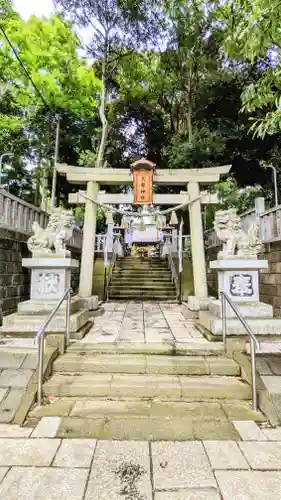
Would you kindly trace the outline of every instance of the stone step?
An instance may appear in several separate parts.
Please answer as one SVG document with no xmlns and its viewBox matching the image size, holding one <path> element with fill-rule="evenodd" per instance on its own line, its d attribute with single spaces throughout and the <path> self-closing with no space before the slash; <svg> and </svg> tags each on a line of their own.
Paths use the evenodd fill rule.
<svg viewBox="0 0 281 500">
<path fill-rule="evenodd" d="M 117 260 L 116 265 L 117 266 L 137 267 L 145 266 L 148 267 L 153 267 L 157 268 L 160 267 L 164 267 L 168 268 L 168 263 L 164 261 L 153 262 L 149 261 L 142 260 L 128 261 L 121 261 Z"/>
<path fill-rule="evenodd" d="M 54 362 L 53 369 L 54 372 L 80 372 L 115 373 L 150 374 L 164 374 L 187 375 L 219 375 L 236 376 L 240 374 L 240 369 L 237 363 L 232 359 L 224 357 L 211 357 L 195 356 L 191 357 L 183 356 L 172 356 L 138 355 L 129 354 L 119 355 L 95 355 L 81 351 L 79 352 L 68 352 L 60 357 Z"/>
<path fill-rule="evenodd" d="M 165 259 L 155 259 L 151 260 L 147 259 L 131 259 L 128 258 L 124 259 L 117 259 L 116 264 L 125 265 L 139 265 L 143 264 L 149 266 L 168 266 L 168 261 Z"/>
<path fill-rule="evenodd" d="M 48 314 L 44 315 L 33 315 L 28 317 L 24 314 L 14 313 L 3 318 L 3 326 L 0 330 L 14 332 L 18 331 L 23 332 L 32 332 L 36 333 L 43 324 L 46 318 L 47 320 Z M 89 312 L 86 308 L 70 315 L 70 332 L 75 333 L 87 323 L 89 319 Z M 47 328 L 46 332 L 65 332 L 66 321 L 64 316 L 59 315 L 54 317 Z"/>
<path fill-rule="evenodd" d="M 37 407 L 30 413 L 30 417 L 40 418 L 46 416 L 58 416 L 63 418 L 58 433 L 59 437 L 79 438 L 94 437 L 102 439 L 130 439 L 153 440 L 187 440 L 192 439 L 217 440 L 221 439 L 240 440 L 231 423 L 231 419 L 262 421 L 266 420 L 260 412 L 252 412 L 250 402 L 231 400 L 219 402 L 208 401 L 202 402 L 181 402 L 143 401 L 120 401 L 85 399 L 76 401 L 72 398 L 62 398 L 47 406 Z"/>
<path fill-rule="evenodd" d="M 153 417 L 141 417 L 105 418 L 87 419 L 67 416 L 62 418 L 60 426 L 57 433 L 57 437 L 62 438 L 94 438 L 102 440 L 113 440 L 120 441 L 124 440 L 137 441 L 177 441 L 200 440 L 216 440 L 239 441 L 240 437 L 232 422 L 227 421 L 223 422 L 202 420 L 194 420 L 174 418 Z M 136 497 L 126 497 L 129 498 L 138 498 Z"/>
<path fill-rule="evenodd" d="M 255 335 L 260 336 L 281 336 L 281 318 L 268 319 L 270 318 L 264 319 L 265 318 L 258 319 L 250 318 L 246 321 L 253 331 Z M 208 311 L 200 311 L 199 316 L 200 324 L 210 331 L 215 335 L 220 337 L 222 334 L 222 319 L 210 314 Z M 228 336 L 246 336 L 245 329 L 239 320 L 234 318 L 233 319 L 229 318 L 227 322 L 227 330 Z"/>
<path fill-rule="evenodd" d="M 65 397 L 63 398 L 57 398 L 53 403 L 39 407 L 37 405 L 30 413 L 30 417 L 59 416 L 70 416 L 90 419 L 102 417 L 106 415 L 110 418 L 126 417 L 131 416 L 140 417 L 145 416 L 154 417 L 176 417 L 193 419 L 225 421 L 228 419 L 250 420 L 261 422 L 266 420 L 264 416 L 260 411 L 254 413 L 252 410 L 251 402 L 246 400 L 222 400 L 218 401 L 208 400 L 198 402 L 194 401 L 181 401 L 177 402 L 154 400 L 143 401 L 137 400 L 118 400 L 88 399 L 82 398 L 78 399 Z"/>
<path fill-rule="evenodd" d="M 139 268 L 126 268 L 114 267 L 113 273 L 129 274 L 133 274 L 143 275 L 143 273 L 144 267 L 142 266 Z M 148 274 L 158 275 L 163 273 L 166 274 L 171 274 L 171 272 L 169 268 L 160 268 L 162 269 L 156 268 L 148 268 L 144 271 Z"/>
<path fill-rule="evenodd" d="M 123 271 L 140 273 L 145 274 L 147 274 L 151 272 L 156 272 L 169 273 L 171 272 L 169 268 L 162 266 L 164 267 L 160 267 L 158 266 L 152 267 L 140 265 L 141 266 L 115 266 L 115 268 L 114 269 L 120 272 Z"/>
<path fill-rule="evenodd" d="M 128 262 L 132 261 L 135 262 L 143 261 L 148 262 L 165 262 L 165 258 L 162 258 L 158 256 L 152 257 L 144 257 L 130 256 L 126 256 L 124 257 L 118 257 L 118 262 Z"/>
<path fill-rule="evenodd" d="M 148 399 L 157 398 L 161 400 L 168 400 L 179 401 L 184 400 L 203 401 L 207 399 L 238 399 L 242 400 L 251 398 L 251 389 L 248 384 L 235 377 L 227 376 L 202 376 L 198 377 L 169 375 L 147 375 L 86 373 L 79 372 L 73 373 L 54 373 L 50 380 L 44 384 L 44 392 L 46 396 L 67 397 L 76 397 L 122 399 L 132 398 L 137 399 Z"/>
<path fill-rule="evenodd" d="M 167 282 L 172 281 L 171 273 L 167 274 L 166 276 L 162 274 L 162 273 L 157 276 L 158 275 L 147 273 L 149 274 L 125 274 L 113 273 L 112 277 L 114 278 L 112 279 L 124 280 L 128 280 L 141 281 L 146 280 L 163 282 Z"/>
<path fill-rule="evenodd" d="M 281 340 L 266 340 L 259 342 L 260 349 L 256 351 L 256 355 L 269 354 L 281 354 Z M 250 353 L 250 343 L 246 343 L 246 351 L 249 355 Z"/>
<path fill-rule="evenodd" d="M 110 291 L 117 290 L 121 290 L 119 291 L 127 290 L 129 285 L 131 291 L 150 291 L 161 292 L 170 291 L 174 292 L 175 288 L 173 283 L 165 284 L 150 282 L 152 283 L 144 283 L 136 284 L 129 281 L 125 283 L 121 283 L 116 280 L 115 279 L 113 283 L 112 281 L 109 287 Z"/>
<path fill-rule="evenodd" d="M 35 299 L 22 302 L 18 303 L 18 312 L 21 315 L 27 315 L 31 316 L 36 315 L 42 315 L 47 317 L 53 310 L 57 304 L 57 300 L 33 300 Z M 78 312 L 80 310 L 85 308 L 85 301 L 77 296 L 71 297 L 71 308 L 70 310 L 71 314 Z M 65 316 L 66 312 L 66 301 L 64 301 L 57 312 L 56 316 Z"/>
<path fill-rule="evenodd" d="M 109 300 L 116 300 L 114 301 L 121 300 L 130 300 L 149 301 L 153 299 L 156 300 L 161 301 L 165 301 L 173 299 L 177 298 L 176 297 L 175 292 L 172 294 L 164 294 L 160 295 L 159 293 L 154 293 L 148 294 L 148 291 L 144 294 L 133 293 L 113 292 L 115 293 L 110 292 L 109 295 Z"/>
<path fill-rule="evenodd" d="M 119 288 L 119 286 L 115 284 L 111 284 L 109 290 L 110 292 L 117 291 L 121 293 L 125 293 L 129 295 L 142 295 L 143 292 L 149 296 L 150 295 L 154 296 L 157 295 L 163 296 L 164 295 L 174 295 L 175 293 L 175 287 L 173 286 L 166 288 L 165 286 L 161 286 L 147 287 L 146 286 L 125 288 L 124 287 Z"/>
<path fill-rule="evenodd" d="M 86 354 L 91 353 L 96 355 L 101 354 L 112 354 L 110 355 L 119 354 L 134 354 L 159 355 L 163 356 L 170 355 L 176 357 L 181 355 L 186 356 L 220 356 L 224 354 L 224 346 L 222 342 L 207 342 L 203 343 L 199 342 L 185 343 L 187 344 L 182 343 L 174 345 L 170 345 L 166 343 L 118 343 L 114 344 L 105 342 L 99 344 L 83 343 L 83 348 L 80 344 L 74 343 L 68 347 L 67 352 L 82 352 Z"/>
<path fill-rule="evenodd" d="M 170 279 L 163 281 L 156 279 L 157 280 L 152 280 L 148 277 L 139 278 L 139 279 L 130 278 L 128 277 L 119 279 L 118 277 L 113 276 L 111 280 L 111 283 L 116 284 L 121 284 L 126 285 L 129 283 L 136 286 L 140 285 L 144 285 L 149 286 L 149 285 L 154 286 L 159 286 L 164 288 L 164 287 L 173 285 L 173 281 Z"/>
<path fill-rule="evenodd" d="M 111 281 L 111 285 L 116 284 L 122 286 L 129 286 L 131 285 L 135 287 L 144 286 L 162 286 L 163 288 L 167 286 L 173 286 L 173 283 L 171 279 L 164 281 L 163 279 L 162 281 L 158 280 L 159 279 L 154 280 L 147 278 L 146 279 L 142 278 L 137 279 L 133 278 L 121 278 L 121 279 L 114 276 L 113 276 Z"/>
<path fill-rule="evenodd" d="M 134 276 L 136 277 L 151 276 L 154 278 L 166 278 L 166 279 L 171 276 L 171 272 L 168 270 L 156 271 L 158 272 L 151 270 L 146 272 L 131 270 L 118 270 L 114 269 L 113 274 L 113 275 L 122 276 Z"/>
<path fill-rule="evenodd" d="M 242 316 L 248 320 L 249 318 L 256 319 L 254 318 L 273 319 L 273 306 L 265 303 L 257 302 L 246 302 L 238 305 L 238 309 Z M 218 318 L 222 318 L 222 305 L 220 300 L 212 300 L 209 305 L 209 309 L 210 315 L 214 316 Z M 236 318 L 236 315 L 230 306 L 226 307 L 227 318 L 231 319 Z"/>
</svg>

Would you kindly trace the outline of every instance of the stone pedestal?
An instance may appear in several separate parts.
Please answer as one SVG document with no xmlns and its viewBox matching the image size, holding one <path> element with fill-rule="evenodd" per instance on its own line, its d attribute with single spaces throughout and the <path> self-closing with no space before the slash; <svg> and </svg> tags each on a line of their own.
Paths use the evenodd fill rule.
<svg viewBox="0 0 281 500">
<path fill-rule="evenodd" d="M 38 330 L 47 318 L 71 284 L 71 270 L 79 267 L 79 262 L 67 257 L 60 257 L 52 253 L 50 256 L 27 258 L 22 261 L 23 267 L 31 268 L 31 287 L 30 300 L 18 304 L 18 312 L 3 318 L 3 325 L 0 329 L 1 333 L 20 336 L 25 335 L 35 335 Z M 85 332 L 85 326 L 89 321 L 89 310 L 84 300 L 78 297 L 73 297 L 71 302 L 70 319 L 70 334 L 72 338 L 81 338 Z M 61 306 L 47 328 L 47 332 L 52 333 L 64 333 L 66 325 L 66 300 Z"/>
<path fill-rule="evenodd" d="M 210 262 L 210 268 L 218 271 L 218 295 L 220 298 L 220 292 L 225 292 L 235 304 L 242 315 L 247 321 L 256 335 L 265 335 L 276 336 L 281 335 L 281 319 L 273 319 L 273 309 L 271 305 L 259 302 L 259 270 L 268 268 L 268 263 L 266 260 L 234 258 L 232 259 L 223 259 Z M 216 300 L 210 300 L 207 311 L 200 311 L 199 318 L 200 324 L 217 336 L 222 335 L 222 308 L 221 299 Z M 245 329 L 231 308 L 227 303 L 226 310 L 228 335 L 246 335 Z"/>
<path fill-rule="evenodd" d="M 188 296 L 187 303 L 188 303 L 188 307 L 190 310 L 191 311 L 198 312 L 201 310 L 208 310 L 210 302 L 214 298 L 210 297 L 199 299 L 195 296 Z"/>
<path fill-rule="evenodd" d="M 30 296 L 31 300 L 40 300 L 46 301 L 54 300 L 55 303 L 61 298 L 64 293 L 71 285 L 71 270 L 79 267 L 78 261 L 70 258 L 46 257 L 38 258 L 26 258 L 22 260 L 22 266 L 31 269 L 31 289 Z"/>
<path fill-rule="evenodd" d="M 218 271 L 218 293 L 224 292 L 229 296 L 232 301 L 236 303 L 255 302 L 259 302 L 259 269 L 268 269 L 268 263 L 266 260 L 248 259 L 229 259 L 223 260 L 224 259 L 210 262 L 210 268 Z"/>
</svg>

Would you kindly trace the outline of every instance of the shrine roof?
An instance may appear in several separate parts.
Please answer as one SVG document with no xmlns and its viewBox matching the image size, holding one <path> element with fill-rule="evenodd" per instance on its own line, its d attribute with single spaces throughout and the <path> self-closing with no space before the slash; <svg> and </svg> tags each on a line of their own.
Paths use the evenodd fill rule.
<svg viewBox="0 0 281 500">
<path fill-rule="evenodd" d="M 70 183 L 77 184 L 86 184 L 90 181 L 94 181 L 104 185 L 133 184 L 133 176 L 130 169 L 98 168 L 90 168 L 80 167 L 57 163 L 56 167 L 58 172 L 62 175 L 65 175 Z M 228 174 L 232 166 L 230 165 L 216 167 L 195 169 L 157 169 L 153 177 L 153 183 L 161 185 L 185 185 L 189 182 L 198 182 L 201 184 L 210 184 L 218 182 L 221 176 Z"/>
</svg>

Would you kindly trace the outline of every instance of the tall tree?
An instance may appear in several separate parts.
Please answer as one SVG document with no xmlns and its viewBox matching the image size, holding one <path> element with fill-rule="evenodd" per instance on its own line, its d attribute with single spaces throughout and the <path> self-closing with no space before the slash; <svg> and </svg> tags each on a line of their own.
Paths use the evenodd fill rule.
<svg viewBox="0 0 281 500">
<path fill-rule="evenodd" d="M 104 156 L 108 133 L 107 104 L 112 97 L 110 90 L 111 80 L 115 74 L 118 63 L 121 59 L 129 55 L 140 47 L 151 43 L 152 39 L 160 35 L 154 28 L 160 26 L 161 12 L 158 0 L 94 0 L 55 0 L 55 4 L 61 9 L 65 16 L 70 16 L 73 21 L 81 26 L 90 27 L 92 31 L 92 38 L 85 50 L 94 58 L 99 69 L 102 83 L 99 111 L 102 125 L 101 137 L 96 159 L 96 167 L 104 167 Z"/>
<path fill-rule="evenodd" d="M 49 19 L 39 19 L 34 16 L 27 21 L 23 21 L 20 16 L 8 7 L 1 21 L 1 26 L 4 30 L 0 52 L 1 97 L 0 106 L 0 146 L 12 149 L 21 156 L 22 160 L 40 162 L 41 158 L 52 155 L 54 131 L 52 127 L 54 117 L 58 114 L 62 116 L 71 113 L 73 122 L 76 115 L 93 120 L 96 108 L 96 97 L 100 90 L 101 83 L 86 60 L 78 56 L 79 41 L 72 29 L 71 25 L 57 16 L 53 16 Z M 9 40 L 27 71 L 26 73 L 10 46 Z"/>
<path fill-rule="evenodd" d="M 243 111 L 253 113 L 251 130 L 260 137 L 280 131 L 281 127 L 281 44 L 280 20 L 281 14 L 281 3 L 277 0 L 229 0 L 221 6 L 219 13 L 219 19 L 225 28 L 225 47 L 230 58 L 237 61 L 237 68 L 243 71 L 243 63 L 250 63 L 259 67 L 260 73 L 258 80 L 250 83 L 244 90 L 242 95 Z"/>
</svg>

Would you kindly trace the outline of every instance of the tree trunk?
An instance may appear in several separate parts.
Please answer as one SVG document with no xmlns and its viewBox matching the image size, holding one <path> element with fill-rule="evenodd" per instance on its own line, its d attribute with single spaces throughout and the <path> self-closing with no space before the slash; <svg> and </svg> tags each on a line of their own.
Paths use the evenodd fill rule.
<svg viewBox="0 0 281 500">
<path fill-rule="evenodd" d="M 187 118 L 188 124 L 187 122 L 188 128 L 188 139 L 190 144 L 192 141 L 193 134 L 192 127 L 192 81 L 192 65 L 191 63 L 189 72 L 188 89 L 188 111 Z"/>
<path fill-rule="evenodd" d="M 106 60 L 104 60 L 102 66 L 102 81 L 101 100 L 99 109 L 99 113 L 102 124 L 102 134 L 97 157 L 96 166 L 98 168 L 102 168 L 104 165 L 103 159 L 107 140 L 108 132 L 108 122 L 106 116 L 105 110 L 107 99 L 106 76 Z"/>
</svg>

